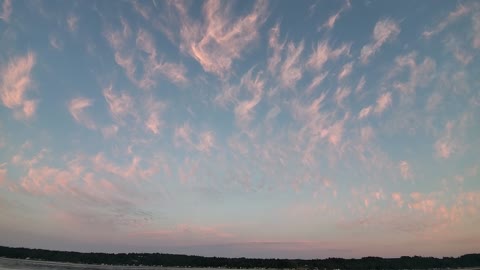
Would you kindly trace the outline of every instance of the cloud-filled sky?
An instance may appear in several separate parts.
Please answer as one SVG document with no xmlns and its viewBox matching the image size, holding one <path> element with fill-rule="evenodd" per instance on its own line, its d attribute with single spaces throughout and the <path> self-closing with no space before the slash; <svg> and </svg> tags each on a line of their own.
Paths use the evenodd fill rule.
<svg viewBox="0 0 480 270">
<path fill-rule="evenodd" d="M 420 255 L 451 256 L 480 251 L 480 5 L 479 1 L 259 1 L 24 1 L 2 0 L 0 8 L 0 236 L 0 245 L 69 250 L 118 252 L 137 251 L 226 256 L 305 258 Z"/>
</svg>

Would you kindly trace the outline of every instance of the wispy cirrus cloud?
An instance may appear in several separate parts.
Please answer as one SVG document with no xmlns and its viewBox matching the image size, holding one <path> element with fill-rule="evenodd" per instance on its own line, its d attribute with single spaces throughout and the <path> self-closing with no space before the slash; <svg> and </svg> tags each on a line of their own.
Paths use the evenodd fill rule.
<svg viewBox="0 0 480 270">
<path fill-rule="evenodd" d="M 361 62 L 365 64 L 368 63 L 371 57 L 376 54 L 379 49 L 387 42 L 396 39 L 396 38 L 400 32 L 400 28 L 396 22 L 390 19 L 383 19 L 378 21 L 375 26 L 373 32 L 372 38 L 372 42 L 367 44 L 362 47 L 361 52 L 360 58 Z"/>
<path fill-rule="evenodd" d="M 76 31 L 78 27 L 78 22 L 79 20 L 78 16 L 74 15 L 75 14 L 71 14 L 67 17 L 66 21 L 68 29 L 70 32 L 74 32 Z"/>
<path fill-rule="evenodd" d="M 280 25 L 277 23 L 274 27 L 270 29 L 269 34 L 269 38 L 268 43 L 269 47 L 272 51 L 271 55 L 268 59 L 268 64 L 267 62 L 269 72 L 273 74 L 277 73 L 277 67 L 281 61 L 282 57 L 282 52 L 284 48 L 285 44 L 285 42 L 280 43 L 282 42 L 279 41 L 280 35 Z"/>
<path fill-rule="evenodd" d="M 12 109 L 22 118 L 30 118 L 35 114 L 37 101 L 27 99 L 26 96 L 27 91 L 33 86 L 33 82 L 31 72 L 36 62 L 35 53 L 29 52 L 24 56 L 20 56 L 10 59 L 8 63 L 0 67 L 1 76 L 0 93 L 3 104 L 10 109 Z"/>
<path fill-rule="evenodd" d="M 78 97 L 71 100 L 68 104 L 68 109 L 70 113 L 76 122 L 90 129 L 96 129 L 96 126 L 94 122 L 90 116 L 85 110 L 93 105 L 93 100 L 91 99 L 86 98 L 82 97 Z"/>
<path fill-rule="evenodd" d="M 425 38 L 430 38 L 435 35 L 441 32 L 449 25 L 453 23 L 470 12 L 470 8 L 466 6 L 468 5 L 463 4 L 459 4 L 455 10 L 450 12 L 447 17 L 443 20 L 436 24 L 436 26 L 429 30 L 425 30 L 422 34 Z"/>
<path fill-rule="evenodd" d="M 12 13 L 13 7 L 12 9 L 12 4 L 11 0 L 4 0 L 2 6 L 2 11 L 0 14 L 0 19 L 6 22 L 9 22 L 10 18 L 10 17 Z"/>
<path fill-rule="evenodd" d="M 339 74 L 338 75 L 338 80 L 341 80 L 345 78 L 350 75 L 353 69 L 353 62 L 348 62 L 350 63 L 345 64 L 342 68 Z"/>
<path fill-rule="evenodd" d="M 58 50 L 62 50 L 63 49 L 63 45 L 62 41 L 57 38 L 57 36 L 53 35 L 49 35 L 49 42 L 51 47 Z"/>
<path fill-rule="evenodd" d="M 264 81 L 261 79 L 262 73 L 259 72 L 255 78 L 253 78 L 253 70 L 250 70 L 242 77 L 241 84 L 248 92 L 251 96 L 251 99 L 239 101 L 238 105 L 235 107 L 234 111 L 237 123 L 242 127 L 246 127 L 252 119 L 253 115 L 253 110 L 258 104 L 261 100 L 264 88 Z"/>
<path fill-rule="evenodd" d="M 326 22 L 322 25 L 323 28 L 332 29 L 334 26 L 336 22 L 340 17 L 342 13 L 351 8 L 351 4 L 350 0 L 346 0 L 344 5 L 341 7 L 339 11 L 329 17 Z"/>
<path fill-rule="evenodd" d="M 174 83 L 181 84 L 187 82 L 186 73 L 186 69 L 183 65 L 164 61 L 157 51 L 154 39 L 152 35 L 144 29 L 138 29 L 135 39 L 133 39 L 131 27 L 125 19 L 121 18 L 122 29 L 116 30 L 109 29 L 105 32 L 105 36 L 113 50 L 115 62 L 124 69 L 126 75 L 133 84 L 142 89 L 150 89 L 157 85 L 158 76 L 162 75 Z M 136 44 L 134 48 L 130 47 L 132 43 Z M 141 55 L 146 54 L 146 59 Z"/>
<path fill-rule="evenodd" d="M 478 12 L 473 16 L 472 17 L 473 33 L 473 37 L 472 44 L 473 48 L 478 49 L 480 48 L 480 12 Z"/>
<path fill-rule="evenodd" d="M 175 145 L 179 147 L 183 147 L 187 149 L 194 149 L 200 152 L 205 153 L 209 153 L 215 146 L 215 135 L 213 131 L 203 131 L 199 133 L 194 132 L 189 123 L 184 123 L 183 125 L 175 128 L 174 135 L 174 139 Z"/>
<path fill-rule="evenodd" d="M 316 44 L 318 45 L 313 50 L 307 61 L 306 65 L 310 68 L 315 70 L 319 70 L 323 68 L 326 62 L 330 60 L 335 60 L 342 56 L 346 56 L 350 54 L 351 45 L 344 43 L 339 46 L 335 46 L 334 50 L 328 42 L 329 41 L 322 41 Z"/>
<path fill-rule="evenodd" d="M 302 41 L 297 44 L 290 42 L 287 44 L 286 57 L 280 69 L 280 81 L 283 87 L 289 88 L 293 88 L 296 84 L 296 82 L 302 78 L 303 71 L 303 67 L 300 62 L 300 58 L 304 48 L 304 42 Z"/>
<path fill-rule="evenodd" d="M 434 145 L 435 151 L 437 156 L 443 159 L 447 159 L 456 151 L 457 147 L 457 145 L 453 139 L 452 134 L 454 126 L 453 122 L 450 121 L 445 124 L 445 129 L 442 135 L 439 139 L 437 139 Z"/>
<path fill-rule="evenodd" d="M 384 92 L 386 93 L 382 93 L 377 99 L 375 105 L 370 105 L 362 108 L 359 112 L 357 117 L 358 119 L 362 119 L 367 118 L 370 114 L 374 113 L 379 114 L 383 113 L 386 109 L 392 105 L 392 93 L 390 92 Z"/>
<path fill-rule="evenodd" d="M 401 176 L 404 180 L 408 180 L 413 178 L 413 175 L 410 164 L 406 161 L 404 160 L 399 163 L 399 167 L 401 175 Z"/>
<path fill-rule="evenodd" d="M 392 103 L 392 96 L 391 92 L 385 92 L 380 96 L 378 97 L 374 111 L 376 113 L 381 113 L 387 109 Z"/>
<path fill-rule="evenodd" d="M 161 117 L 162 113 L 163 113 L 167 106 L 164 102 L 160 101 L 156 101 L 152 99 L 149 99 L 146 104 L 146 117 L 145 126 L 147 130 L 156 135 L 160 134 L 160 132 L 163 126 L 164 126 L 164 122 Z"/>
<path fill-rule="evenodd" d="M 243 16 L 234 17 L 231 13 L 232 8 L 231 3 L 225 4 L 219 1 L 207 1 L 203 4 L 202 11 L 204 20 L 199 22 L 190 17 L 188 6 L 181 3 L 171 3 L 178 16 L 180 27 L 179 31 L 181 40 L 180 49 L 194 58 L 202 67 L 206 71 L 220 76 L 224 76 L 229 73 L 233 61 L 241 58 L 243 53 L 251 43 L 258 39 L 259 35 L 259 28 L 262 26 L 266 19 L 268 5 L 267 1 L 260 0 L 255 2 L 251 12 Z"/>
<path fill-rule="evenodd" d="M 134 109 L 134 102 L 132 97 L 125 92 L 115 93 L 111 84 L 107 87 L 103 89 L 103 95 L 108 105 L 108 107 L 113 118 L 117 121 L 122 122 L 124 117 L 129 114 L 135 115 L 136 113 Z"/>
<path fill-rule="evenodd" d="M 404 82 L 394 82 L 393 86 L 402 92 L 402 94 L 406 97 L 412 96 L 416 91 L 418 87 L 424 86 L 428 84 L 433 78 L 435 74 L 436 66 L 436 61 L 429 57 L 425 57 L 421 62 L 417 60 L 417 55 L 418 53 L 414 51 L 409 53 L 405 55 L 397 56 L 395 59 L 395 67 L 388 76 L 395 76 L 405 69 L 405 68 L 409 69 L 409 77 L 408 81 Z"/>
</svg>

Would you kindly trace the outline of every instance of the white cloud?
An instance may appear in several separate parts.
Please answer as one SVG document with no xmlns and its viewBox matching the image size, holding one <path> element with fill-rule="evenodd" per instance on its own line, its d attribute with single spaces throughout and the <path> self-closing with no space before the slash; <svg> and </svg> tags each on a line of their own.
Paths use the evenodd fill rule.
<svg viewBox="0 0 480 270">
<path fill-rule="evenodd" d="M 390 19 L 384 19 L 377 22 L 374 28 L 373 35 L 373 41 L 370 43 L 362 47 L 361 52 L 360 59 L 362 63 L 366 64 L 373 55 L 377 53 L 377 52 L 383 45 L 383 44 L 396 38 L 400 32 L 400 29 L 397 23 Z"/>
<path fill-rule="evenodd" d="M 78 21 L 79 21 L 78 17 L 72 14 L 70 14 L 67 18 L 67 25 L 70 32 L 75 32 L 77 29 L 78 25 Z"/>
<path fill-rule="evenodd" d="M 49 37 L 49 41 L 50 45 L 51 46 L 56 49 L 59 50 L 61 50 L 63 47 L 63 45 L 61 41 L 54 35 L 50 35 Z"/>
<path fill-rule="evenodd" d="M 413 174 L 411 170 L 410 164 L 406 161 L 402 161 L 399 163 L 399 167 L 401 175 L 404 180 L 408 180 L 413 178 Z"/>
<path fill-rule="evenodd" d="M 1 76 L 0 87 L 0 93 L 1 99 L 4 105 L 5 106 L 16 111 L 15 113 L 22 117 L 29 118 L 33 116 L 36 110 L 37 101 L 35 101 L 26 99 L 26 92 L 32 85 L 31 71 L 35 63 L 35 55 L 29 51 L 26 55 L 10 59 L 7 65 L 0 67 Z"/>
</svg>

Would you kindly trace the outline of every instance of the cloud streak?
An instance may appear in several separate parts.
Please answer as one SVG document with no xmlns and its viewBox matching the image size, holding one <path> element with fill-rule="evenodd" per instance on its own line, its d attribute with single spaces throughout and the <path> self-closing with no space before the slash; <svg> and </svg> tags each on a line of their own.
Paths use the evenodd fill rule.
<svg viewBox="0 0 480 270">
<path fill-rule="evenodd" d="M 384 19 L 377 22 L 374 28 L 372 38 L 372 42 L 367 44 L 363 46 L 361 50 L 360 59 L 363 64 L 367 64 L 369 62 L 370 58 L 374 56 L 379 50 L 383 45 L 389 41 L 396 39 L 400 32 L 400 28 L 396 22 L 390 19 Z"/>
<path fill-rule="evenodd" d="M 27 99 L 26 96 L 27 91 L 33 86 L 33 82 L 31 72 L 36 62 L 35 53 L 30 52 L 25 55 L 13 58 L 4 66 L 0 67 L 1 76 L 0 93 L 3 104 L 10 109 L 12 109 L 19 113 L 21 117 L 30 118 L 35 114 L 37 101 Z"/>
</svg>

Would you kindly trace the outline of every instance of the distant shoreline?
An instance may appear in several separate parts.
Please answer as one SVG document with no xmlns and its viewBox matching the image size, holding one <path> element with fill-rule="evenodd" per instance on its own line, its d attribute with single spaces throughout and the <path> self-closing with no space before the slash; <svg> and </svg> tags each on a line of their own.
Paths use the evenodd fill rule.
<svg viewBox="0 0 480 270">
<path fill-rule="evenodd" d="M 124 269 L 134 269 L 138 270 L 147 269 L 151 270 L 152 269 L 160 269 L 164 270 L 173 269 L 177 269 L 181 268 L 194 270 L 197 269 L 206 269 L 201 267 L 193 267 L 171 266 L 145 266 L 123 265 L 97 264 L 75 263 L 55 261 L 49 261 L 33 259 L 23 259 L 11 258 L 0 256 L 0 262 L 3 261 L 19 262 L 26 263 L 30 263 L 38 265 L 46 266 L 50 265 L 55 266 L 67 266 L 73 268 L 94 268 L 103 269 L 107 268 Z M 232 268 L 231 270 L 242 270 L 240 269 L 236 269 Z"/>
<path fill-rule="evenodd" d="M 146 270 L 157 269 L 203 269 L 207 268 L 232 269 L 290 269 L 313 270 L 336 269 L 449 269 L 480 270 L 480 254 L 468 254 L 457 257 L 445 257 L 441 258 L 413 256 L 404 256 L 397 258 L 366 257 L 358 259 L 330 258 L 324 259 L 267 259 L 210 257 L 156 253 L 89 253 L 22 248 L 16 248 L 0 246 L 0 261 L 46 266 L 62 266 L 70 268 L 110 269 L 142 269 Z"/>
<path fill-rule="evenodd" d="M 60 266 L 66 266 L 72 268 L 88 268 L 107 269 L 111 268 L 118 269 L 128 269 L 143 270 L 143 269 L 147 270 L 160 269 L 164 270 L 173 269 L 177 269 L 181 268 L 186 269 L 193 269 L 191 270 L 210 268 L 208 267 L 178 267 L 172 266 L 168 267 L 158 266 L 139 266 L 117 265 L 95 264 L 69 263 L 70 262 L 62 262 L 48 261 L 29 259 L 21 259 L 11 258 L 0 256 L 0 261 L 6 261 L 26 263 L 31 263 L 36 265 L 49 266 L 47 265 Z M 480 270 L 480 267 L 475 267 L 471 268 L 451 268 L 449 269 L 468 270 Z M 235 270 L 233 267 L 231 270 Z"/>
</svg>

